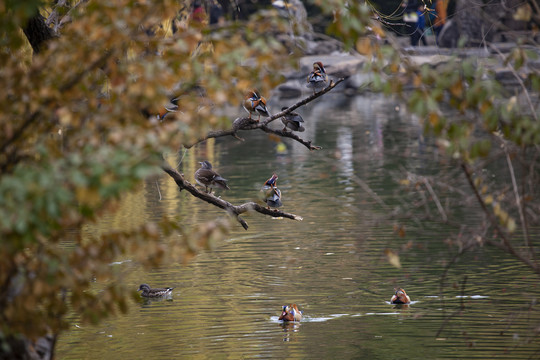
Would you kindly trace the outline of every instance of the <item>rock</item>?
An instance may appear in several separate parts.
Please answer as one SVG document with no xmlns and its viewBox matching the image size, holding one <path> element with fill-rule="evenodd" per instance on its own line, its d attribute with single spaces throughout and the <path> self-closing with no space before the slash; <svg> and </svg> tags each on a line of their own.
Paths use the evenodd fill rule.
<svg viewBox="0 0 540 360">
<path fill-rule="evenodd" d="M 296 98 L 301 97 L 303 90 L 301 87 L 300 82 L 297 80 L 289 80 L 277 87 L 274 91 L 277 91 L 280 98 Z"/>
</svg>

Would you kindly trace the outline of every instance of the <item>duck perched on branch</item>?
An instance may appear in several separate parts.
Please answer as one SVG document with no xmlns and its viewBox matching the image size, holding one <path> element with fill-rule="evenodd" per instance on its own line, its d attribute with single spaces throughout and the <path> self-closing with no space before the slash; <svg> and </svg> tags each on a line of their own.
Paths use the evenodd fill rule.
<svg viewBox="0 0 540 360">
<path fill-rule="evenodd" d="M 195 179 L 198 184 L 205 187 L 205 190 L 208 194 L 208 188 L 218 188 L 228 190 L 230 189 L 225 178 L 221 177 L 216 171 L 212 170 L 212 166 L 209 161 L 205 160 L 205 161 L 200 162 L 201 166 L 194 174 Z"/>
<path fill-rule="evenodd" d="M 285 127 L 284 127 L 283 131 L 286 131 L 287 127 L 293 131 L 303 132 L 306 129 L 301 125 L 304 121 L 302 117 L 297 113 L 293 112 L 290 112 L 282 117 L 281 120 Z M 283 111 L 287 109 L 287 107 L 283 107 L 281 110 Z"/>
<path fill-rule="evenodd" d="M 307 86 L 313 89 L 314 92 L 316 92 L 323 89 L 327 86 L 328 82 L 328 77 L 325 69 L 322 62 L 313 62 L 313 68 L 312 72 L 308 75 L 307 80 Z"/>
<path fill-rule="evenodd" d="M 266 181 L 260 191 L 261 198 L 267 205 L 268 209 L 272 208 L 276 209 L 282 206 L 281 197 L 281 191 L 277 187 L 277 182 L 278 176 L 274 173 L 271 178 Z"/>
<path fill-rule="evenodd" d="M 249 113 L 250 120 L 252 115 L 258 115 L 256 122 L 259 122 L 261 116 L 265 117 L 269 117 L 270 115 L 266 106 L 266 99 L 260 95 L 260 94 L 256 89 L 250 91 L 246 94 L 244 98 L 243 105 L 244 109 Z"/>
</svg>

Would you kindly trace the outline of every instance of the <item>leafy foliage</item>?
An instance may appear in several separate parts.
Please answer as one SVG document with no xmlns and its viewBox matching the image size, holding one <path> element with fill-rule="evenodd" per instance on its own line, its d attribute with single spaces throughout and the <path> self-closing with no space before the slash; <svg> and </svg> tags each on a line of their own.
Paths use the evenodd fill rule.
<svg viewBox="0 0 540 360">
<path fill-rule="evenodd" d="M 230 23 L 211 30 L 189 18 L 188 8 L 172 1 L 37 1 L 25 2 L 9 1 L 0 6 L 1 73 L 0 118 L 0 232 L 2 239 L 0 247 L 0 333 L 4 336 L 19 334 L 35 337 L 67 327 L 64 316 L 68 304 L 88 321 L 95 322 L 113 313 L 127 310 L 125 289 L 112 280 L 98 294 L 91 288 L 92 279 L 114 279 L 114 269 L 108 264 L 127 252 L 143 265 L 157 266 L 167 253 L 183 261 L 200 249 L 210 246 L 227 230 L 227 224 L 211 223 L 192 230 L 181 228 L 173 217 L 157 223 L 145 223 L 129 231 L 118 229 L 83 237 L 83 227 L 96 221 L 106 212 L 114 212 L 125 194 L 138 188 L 143 180 L 156 175 L 164 152 L 176 151 L 182 143 L 214 129 L 231 125 L 229 120 L 220 117 L 212 110 L 224 104 L 237 104 L 246 88 L 257 87 L 266 91 L 279 82 L 278 66 L 289 61 L 286 50 L 267 33 L 281 29 L 281 20 L 273 13 L 256 14 L 246 24 Z M 31 18 L 48 25 L 58 32 L 43 45 L 39 53 L 33 54 L 22 30 Z M 158 121 L 156 115 L 174 97 L 178 98 L 179 109 L 168 121 Z M 161 235 L 179 232 L 182 240 L 167 247 L 160 241 Z M 173 36 L 170 31 L 170 21 L 179 12 L 180 28 Z"/>
</svg>

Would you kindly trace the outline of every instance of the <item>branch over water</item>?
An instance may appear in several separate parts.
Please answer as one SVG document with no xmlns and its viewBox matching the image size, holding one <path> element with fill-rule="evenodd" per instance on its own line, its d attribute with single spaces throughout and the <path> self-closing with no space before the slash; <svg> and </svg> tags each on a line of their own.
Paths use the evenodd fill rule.
<svg viewBox="0 0 540 360">
<path fill-rule="evenodd" d="M 254 202 L 249 202 L 236 206 L 225 200 L 217 197 L 212 194 L 200 191 L 192 184 L 186 180 L 182 174 L 168 165 L 164 164 L 162 168 L 176 183 L 180 190 L 187 190 L 191 195 L 227 211 L 230 214 L 247 230 L 248 226 L 247 222 L 238 215 L 248 212 L 251 210 L 258 212 L 262 214 L 274 217 L 281 217 L 299 221 L 304 219 L 300 216 L 278 210 L 268 209 Z"/>
</svg>

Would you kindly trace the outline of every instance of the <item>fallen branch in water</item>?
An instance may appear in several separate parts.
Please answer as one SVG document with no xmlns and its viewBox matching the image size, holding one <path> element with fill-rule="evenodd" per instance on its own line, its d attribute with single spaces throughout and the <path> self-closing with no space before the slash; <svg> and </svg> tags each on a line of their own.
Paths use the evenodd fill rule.
<svg viewBox="0 0 540 360">
<path fill-rule="evenodd" d="M 254 120 L 246 117 L 242 118 L 238 118 L 234 121 L 231 129 L 212 131 L 209 132 L 204 136 L 192 143 L 184 144 L 184 148 L 190 148 L 199 143 L 211 138 L 215 138 L 227 136 L 232 136 L 240 140 L 244 140 L 237 135 L 240 130 L 246 131 L 259 129 L 268 133 L 271 133 L 283 137 L 287 137 L 297 141 L 308 148 L 310 150 L 320 150 L 322 147 L 312 145 L 310 141 L 305 140 L 290 131 L 275 130 L 268 127 L 268 124 L 288 114 L 298 108 L 329 92 L 339 84 L 345 80 L 345 78 L 340 78 L 335 82 L 331 81 L 327 87 L 300 101 L 290 106 L 286 109 L 272 115 L 267 119 L 263 121 L 257 122 Z"/>
<path fill-rule="evenodd" d="M 217 197 L 212 194 L 200 191 L 192 184 L 186 180 L 182 174 L 165 163 L 162 168 L 176 183 L 180 190 L 185 190 L 195 197 L 196 197 L 213 205 L 223 209 L 236 218 L 236 219 L 247 231 L 248 227 L 247 222 L 238 215 L 248 212 L 251 210 L 274 217 L 281 217 L 299 221 L 303 220 L 303 218 L 299 216 L 281 211 L 268 209 L 254 202 L 249 202 L 236 206 L 227 201 Z"/>
</svg>

